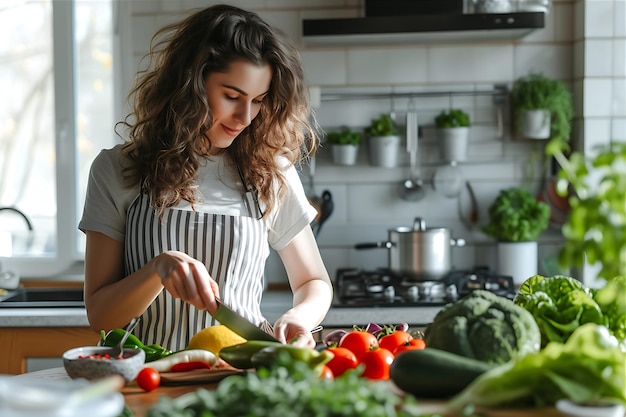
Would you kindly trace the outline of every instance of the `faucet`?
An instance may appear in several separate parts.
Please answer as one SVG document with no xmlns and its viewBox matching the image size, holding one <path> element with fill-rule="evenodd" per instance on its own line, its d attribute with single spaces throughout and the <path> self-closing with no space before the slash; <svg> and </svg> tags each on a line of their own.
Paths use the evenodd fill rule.
<svg viewBox="0 0 626 417">
<path fill-rule="evenodd" d="M 29 231 L 33 231 L 33 227 L 32 223 L 26 214 L 20 210 L 14 207 L 10 206 L 6 206 L 4 207 L 0 207 L 0 212 L 5 210 L 14 212 L 23 218 L 26 224 Z"/>
</svg>

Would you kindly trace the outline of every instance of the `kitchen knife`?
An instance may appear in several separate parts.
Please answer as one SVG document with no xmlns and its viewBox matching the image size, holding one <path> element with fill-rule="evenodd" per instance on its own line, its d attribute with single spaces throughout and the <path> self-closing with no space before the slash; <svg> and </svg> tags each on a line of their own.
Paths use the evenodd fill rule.
<svg viewBox="0 0 626 417">
<path fill-rule="evenodd" d="M 279 342 L 274 337 L 261 329 L 237 313 L 227 306 L 223 304 L 220 300 L 216 300 L 218 305 L 218 310 L 212 315 L 216 320 L 247 340 L 257 340 L 272 341 Z"/>
</svg>

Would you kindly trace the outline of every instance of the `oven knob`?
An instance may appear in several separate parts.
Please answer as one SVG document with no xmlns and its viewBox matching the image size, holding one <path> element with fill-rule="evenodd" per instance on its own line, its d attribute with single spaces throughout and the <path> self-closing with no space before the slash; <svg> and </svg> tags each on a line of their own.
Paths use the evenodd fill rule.
<svg viewBox="0 0 626 417">
<path fill-rule="evenodd" d="M 384 290 L 383 294 L 386 301 L 390 303 L 394 302 L 395 296 L 395 290 L 393 286 L 387 286 Z"/>
<path fill-rule="evenodd" d="M 458 299 L 458 294 L 457 287 L 454 285 L 450 285 L 448 286 L 447 286 L 445 291 L 447 300 L 448 299 L 454 301 Z"/>
<path fill-rule="evenodd" d="M 415 302 L 417 302 L 419 299 L 419 288 L 415 285 L 411 286 L 407 289 L 407 295 L 410 301 Z"/>
</svg>

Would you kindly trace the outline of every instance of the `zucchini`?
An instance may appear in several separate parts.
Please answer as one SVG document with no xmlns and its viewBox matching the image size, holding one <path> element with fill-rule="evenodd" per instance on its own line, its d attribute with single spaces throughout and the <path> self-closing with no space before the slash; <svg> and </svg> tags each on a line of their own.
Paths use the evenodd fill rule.
<svg viewBox="0 0 626 417">
<path fill-rule="evenodd" d="M 399 389 L 420 398 L 439 398 L 453 396 L 461 391 L 478 376 L 496 366 L 491 364 L 435 348 L 428 347 L 422 350 L 411 350 L 403 352 L 396 357 L 390 368 L 390 378 Z"/>
<path fill-rule="evenodd" d="M 235 345 L 222 348 L 219 353 L 219 357 L 233 367 L 239 369 L 246 369 L 253 368 L 256 366 L 252 361 L 252 356 L 264 348 L 275 346 L 282 346 L 281 342 L 265 341 L 256 340 L 252 341 L 248 341 Z"/>
</svg>

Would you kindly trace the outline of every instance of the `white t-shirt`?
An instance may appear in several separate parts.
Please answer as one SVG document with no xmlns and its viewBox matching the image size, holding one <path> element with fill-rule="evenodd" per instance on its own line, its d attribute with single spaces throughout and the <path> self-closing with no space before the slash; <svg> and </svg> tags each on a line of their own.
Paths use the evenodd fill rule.
<svg viewBox="0 0 626 417">
<path fill-rule="evenodd" d="M 92 164 L 82 219 L 79 223 L 79 229 L 97 231 L 119 241 L 124 241 L 126 212 L 133 201 L 139 194 L 139 186 L 125 188 L 122 175 L 121 144 L 110 149 L 102 150 Z M 205 158 L 197 173 L 198 195 L 201 201 L 192 208 L 188 202 L 182 200 L 177 208 L 187 210 L 235 216 L 247 216 L 248 212 L 244 202 L 244 187 L 234 164 L 222 155 Z M 277 250 L 284 248 L 300 231 L 314 219 L 317 214 L 315 209 L 309 202 L 306 196 L 299 176 L 294 166 L 290 165 L 284 172 L 288 188 L 285 198 L 277 208 L 265 219 L 269 229 L 268 241 L 271 247 Z"/>
</svg>

